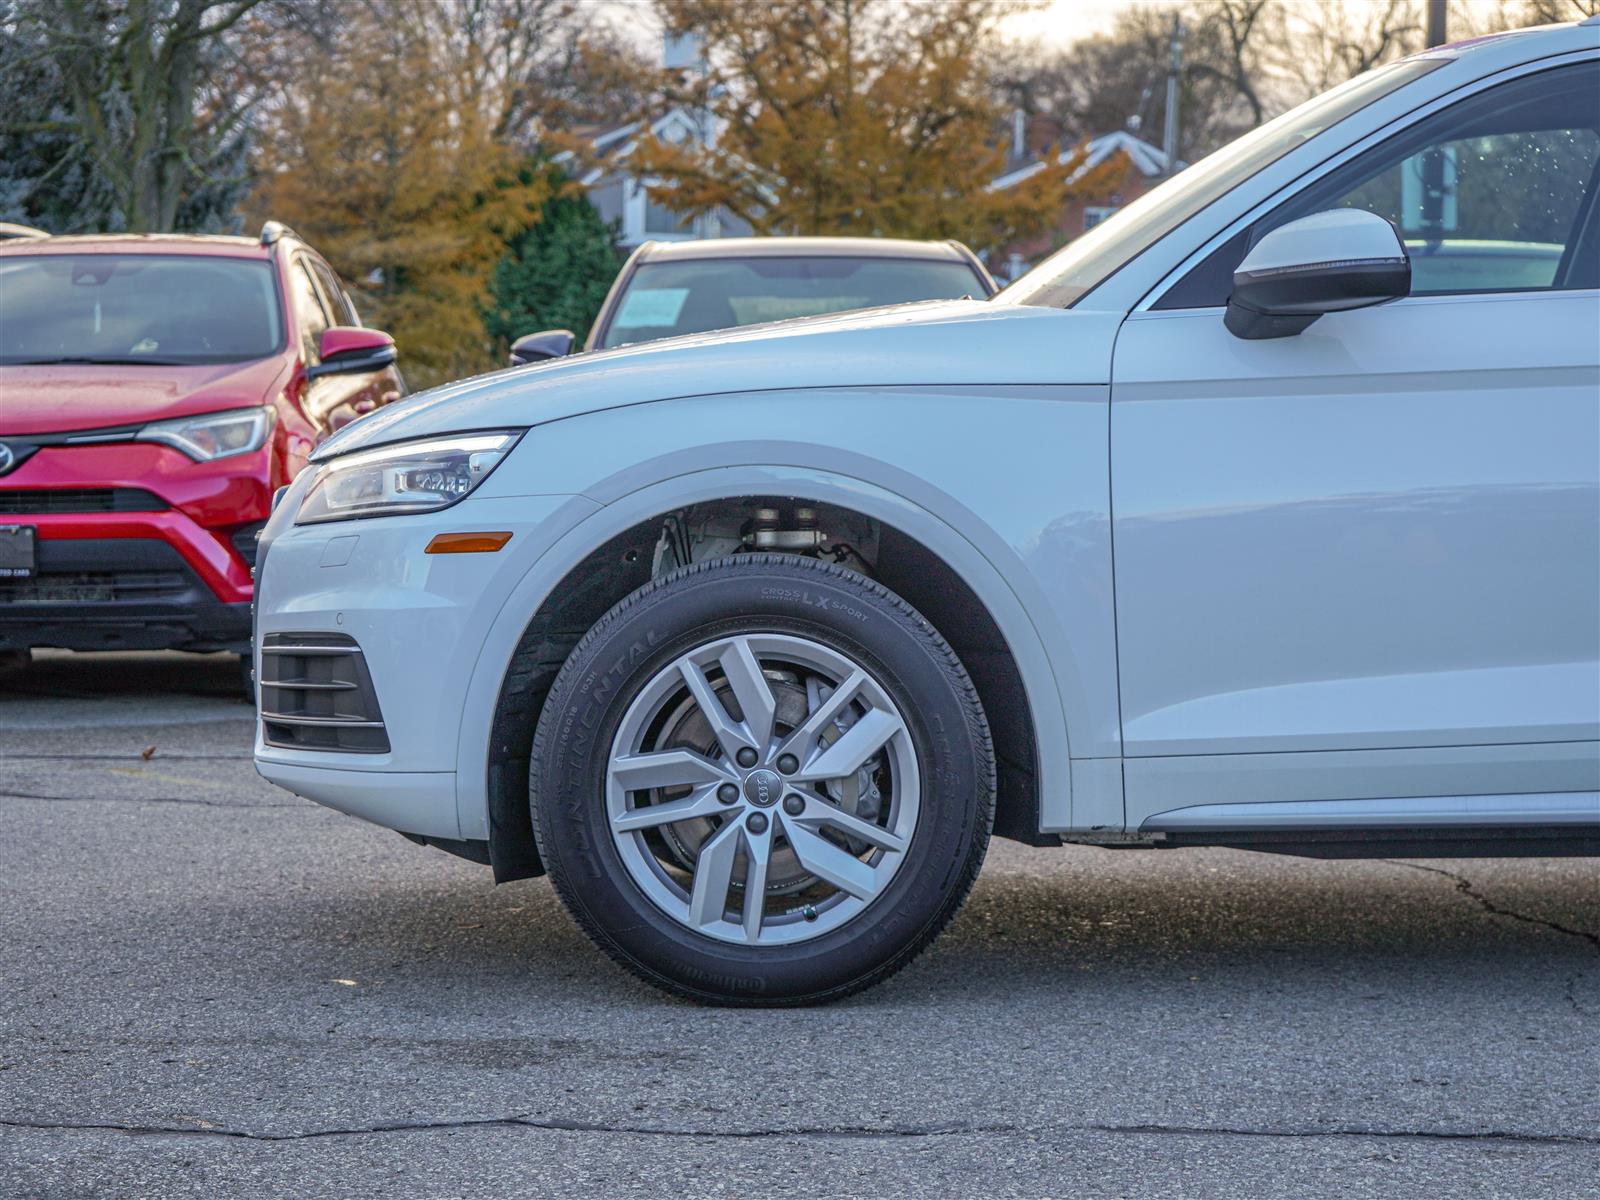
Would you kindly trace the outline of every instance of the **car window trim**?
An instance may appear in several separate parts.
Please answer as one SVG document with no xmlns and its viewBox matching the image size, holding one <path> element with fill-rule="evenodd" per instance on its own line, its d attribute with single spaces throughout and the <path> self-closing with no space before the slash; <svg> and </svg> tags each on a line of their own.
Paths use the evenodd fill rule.
<svg viewBox="0 0 1600 1200">
<path fill-rule="evenodd" d="M 337 324 L 347 326 L 359 325 L 354 308 L 337 274 L 323 257 L 312 252 L 307 252 L 312 265 L 312 274 L 326 303 L 331 303 L 338 311 Z"/>
<path fill-rule="evenodd" d="M 1168 271 L 1129 309 L 1129 314 L 1153 311 L 1165 313 L 1220 312 L 1223 306 L 1215 305 L 1155 310 L 1157 302 L 1222 245 L 1303 191 L 1357 158 L 1448 107 L 1488 89 L 1530 75 L 1586 63 L 1600 64 L 1600 53 L 1587 49 L 1547 56 L 1516 65 L 1466 83 L 1402 115 L 1319 163 L 1315 164 L 1234 219 Z M 1470 293 L 1477 295 L 1524 294 L 1528 289 L 1512 291 Z M 1534 289 L 1536 295 L 1551 289 Z"/>
<path fill-rule="evenodd" d="M 292 257 L 290 265 L 291 270 L 300 270 L 310 290 L 310 294 L 323 321 L 320 332 L 330 328 L 333 324 L 326 311 L 324 303 L 317 285 L 314 273 L 306 264 L 310 254 L 306 251 L 297 251 Z M 302 357 L 306 359 L 307 366 L 320 362 L 320 352 L 315 345 L 308 351 L 304 335 L 308 327 L 303 317 L 310 314 L 297 315 L 297 336 L 300 343 Z"/>
</svg>

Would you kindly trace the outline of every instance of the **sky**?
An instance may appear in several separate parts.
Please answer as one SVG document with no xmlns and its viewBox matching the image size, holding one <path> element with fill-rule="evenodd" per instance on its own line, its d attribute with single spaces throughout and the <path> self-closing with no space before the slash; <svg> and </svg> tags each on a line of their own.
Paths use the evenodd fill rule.
<svg viewBox="0 0 1600 1200">
<path fill-rule="evenodd" d="M 1038 11 L 1021 13 L 1007 22 L 1007 31 L 1019 40 L 1026 42 L 1040 42 L 1061 46 L 1082 37 L 1109 31 L 1117 14 L 1140 0 L 1048 0 Z"/>
<path fill-rule="evenodd" d="M 1155 3 L 1161 0 L 1043 0 L 1038 10 L 1017 14 L 1007 22 L 1006 31 L 1020 41 L 1063 46 L 1078 38 L 1108 31 L 1120 11 L 1138 3 Z M 659 45 L 660 31 L 654 19 L 646 15 L 644 7 L 629 0 L 595 0 L 592 10 L 621 30 L 653 46 Z"/>
</svg>

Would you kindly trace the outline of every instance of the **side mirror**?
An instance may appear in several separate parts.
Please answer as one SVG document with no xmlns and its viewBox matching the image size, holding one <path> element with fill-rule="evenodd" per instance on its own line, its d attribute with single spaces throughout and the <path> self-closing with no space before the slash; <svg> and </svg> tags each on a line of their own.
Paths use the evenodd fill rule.
<svg viewBox="0 0 1600 1200">
<path fill-rule="evenodd" d="M 308 382 L 327 375 L 367 373 L 392 365 L 398 357 L 393 338 L 384 332 L 360 327 L 333 326 L 323 331 L 319 340 L 321 362 L 308 367 L 305 372 Z"/>
<path fill-rule="evenodd" d="M 1237 337 L 1252 340 L 1298 335 L 1323 314 L 1370 306 L 1405 297 L 1410 293 L 1411 269 L 1405 248 L 1390 221 L 1364 210 L 1340 209 L 1315 214 L 1274 229 L 1249 251 L 1233 276 L 1233 288 L 1224 319 L 1225 327 Z"/>
<path fill-rule="evenodd" d="M 515 366 L 562 357 L 571 353 L 575 342 L 575 335 L 571 330 L 557 329 L 528 334 L 515 340 L 510 347 L 510 365 Z"/>
</svg>

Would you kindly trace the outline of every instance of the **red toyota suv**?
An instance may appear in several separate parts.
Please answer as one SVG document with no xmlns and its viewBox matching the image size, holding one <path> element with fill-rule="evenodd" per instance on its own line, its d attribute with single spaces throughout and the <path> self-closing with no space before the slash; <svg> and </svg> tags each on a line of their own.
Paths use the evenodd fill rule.
<svg viewBox="0 0 1600 1200">
<path fill-rule="evenodd" d="M 288 228 L 269 221 L 258 239 L 167 235 L 20 237 L 0 241 L 0 666 L 17 667 L 37 645 L 83 650 L 248 650 L 255 536 L 268 516 L 274 491 L 292 480 L 318 442 L 338 427 L 404 394 L 391 337 L 362 327 L 349 295 L 329 265 Z"/>
</svg>

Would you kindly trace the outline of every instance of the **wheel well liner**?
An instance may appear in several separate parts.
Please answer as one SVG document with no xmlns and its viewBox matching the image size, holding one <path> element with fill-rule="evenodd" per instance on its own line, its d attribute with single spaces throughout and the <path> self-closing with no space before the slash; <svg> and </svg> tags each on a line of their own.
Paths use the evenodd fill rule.
<svg viewBox="0 0 1600 1200">
<path fill-rule="evenodd" d="M 497 883 L 543 874 L 531 827 L 527 779 L 529 752 L 543 703 L 564 660 L 590 627 L 614 605 L 651 578 L 653 553 L 668 512 L 639 523 L 608 541 L 567 572 L 524 629 L 502 682 L 492 724 L 487 779 L 490 860 Z M 1039 767 L 1033 718 L 1016 660 L 992 616 L 962 577 L 927 546 L 881 521 L 873 521 L 880 533 L 875 577 L 917 609 L 950 643 L 974 682 L 990 726 L 996 758 L 998 788 L 993 834 L 1034 845 L 1055 844 L 1057 839 L 1040 835 Z M 734 497 L 720 503 L 743 513 L 766 501 L 762 497 Z M 795 503 L 811 503 L 805 497 L 791 497 Z"/>
</svg>

